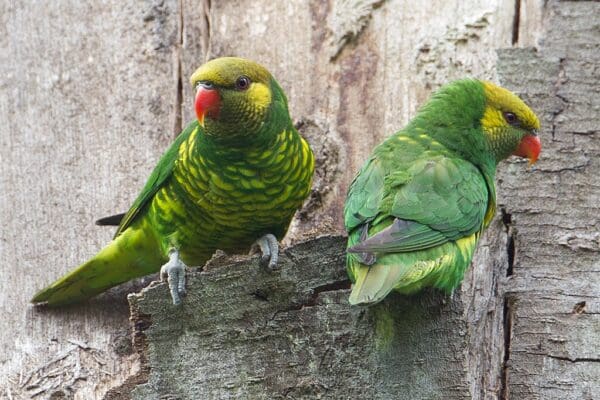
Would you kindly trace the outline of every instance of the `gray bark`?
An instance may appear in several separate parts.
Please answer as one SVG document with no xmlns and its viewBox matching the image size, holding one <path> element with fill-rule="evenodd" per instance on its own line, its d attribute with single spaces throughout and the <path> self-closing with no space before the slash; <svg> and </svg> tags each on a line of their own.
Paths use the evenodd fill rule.
<svg viewBox="0 0 600 400">
<path fill-rule="evenodd" d="M 42 5 L 33 1 L 0 4 L 0 158 L 0 273 L 0 333 L 0 398 L 162 398 L 169 395 L 185 398 L 290 398 L 523 399 L 600 399 L 598 294 L 600 182 L 599 105 L 600 3 L 497 0 L 432 2 L 355 0 L 267 2 L 247 1 L 113 1 L 90 5 L 65 0 Z M 433 89 L 452 79 L 467 75 L 499 81 L 524 96 L 542 119 L 543 156 L 533 170 L 514 160 L 502 165 L 498 175 L 499 214 L 483 238 L 463 284 L 450 299 L 432 291 L 411 297 L 394 296 L 370 309 L 349 308 L 343 264 L 343 238 L 328 236 L 295 245 L 284 252 L 281 272 L 267 273 L 250 258 L 216 260 L 206 272 L 190 272 L 188 296 L 182 309 L 171 308 L 164 284 L 155 285 L 130 298 L 133 324 L 130 333 L 125 293 L 145 286 L 151 277 L 112 291 L 85 305 L 54 311 L 31 309 L 26 301 L 38 289 L 93 254 L 111 238 L 110 230 L 92 227 L 93 219 L 126 209 L 161 154 L 184 123 L 193 117 L 189 75 L 207 56 L 239 55 L 258 60 L 271 70 L 288 94 L 292 114 L 318 154 L 314 193 L 293 224 L 287 243 L 341 230 L 340 210 L 348 184 L 374 145 L 405 124 Z"/>
<path fill-rule="evenodd" d="M 473 341 L 482 344 L 480 332 L 489 321 L 485 315 L 477 321 L 472 320 L 470 300 L 462 301 L 463 295 L 457 293 L 452 300 L 432 291 L 413 297 L 392 296 L 378 306 L 369 308 L 349 307 L 347 301 L 349 284 L 344 269 L 344 237 L 320 237 L 286 249 L 280 262 L 281 270 L 273 273 L 259 267 L 257 258 L 240 258 L 234 264 L 227 256 L 209 264 L 206 271 L 188 274 L 189 295 L 182 308 L 173 310 L 165 284 L 154 285 L 130 297 L 136 347 L 143 349 L 148 382 L 133 389 L 132 399 L 184 398 L 251 398 L 256 399 L 289 398 L 403 398 L 431 398 L 462 399 L 470 397 L 469 374 L 475 373 L 470 364 L 487 364 L 492 354 L 475 348 L 467 355 Z"/>
<path fill-rule="evenodd" d="M 544 149 L 543 157 L 535 168 L 525 174 L 516 172 L 522 166 L 515 163 L 505 164 L 498 175 L 500 205 L 510 217 L 509 229 L 515 252 L 507 287 L 507 359 L 505 367 L 506 397 L 518 399 L 600 399 L 600 316 L 599 312 L 600 280 L 600 74 L 600 31 L 598 23 L 600 2 L 564 2 L 552 5 L 547 11 L 547 34 L 539 50 L 510 50 L 500 52 L 499 73 L 506 85 L 520 91 L 542 118 Z"/>
</svg>

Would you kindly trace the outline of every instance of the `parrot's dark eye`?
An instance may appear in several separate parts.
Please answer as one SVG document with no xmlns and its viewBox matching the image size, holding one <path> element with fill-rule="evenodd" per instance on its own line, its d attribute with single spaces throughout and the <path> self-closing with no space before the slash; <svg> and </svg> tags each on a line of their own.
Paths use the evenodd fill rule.
<svg viewBox="0 0 600 400">
<path fill-rule="evenodd" d="M 519 125 L 519 121 L 517 117 L 514 113 L 508 112 L 504 112 L 503 115 L 507 123 L 514 126 L 517 125 Z"/>
<path fill-rule="evenodd" d="M 235 86 L 237 90 L 245 90 L 249 88 L 251 82 L 249 78 L 246 76 L 242 76 L 238 77 L 235 83 Z"/>
</svg>

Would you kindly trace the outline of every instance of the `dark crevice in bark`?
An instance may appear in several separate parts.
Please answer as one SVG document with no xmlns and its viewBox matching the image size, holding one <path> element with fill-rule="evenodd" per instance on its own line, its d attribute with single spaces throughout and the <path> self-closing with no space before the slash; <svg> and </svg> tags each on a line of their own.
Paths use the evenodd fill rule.
<svg viewBox="0 0 600 400">
<path fill-rule="evenodd" d="M 507 241 L 507 245 L 508 263 L 506 275 L 507 277 L 513 275 L 514 258 L 515 254 L 515 250 L 514 237 L 511 230 L 509 228 L 509 233 Z"/>
<path fill-rule="evenodd" d="M 176 88 L 175 111 L 174 132 L 174 136 L 177 137 L 183 129 L 182 123 L 183 117 L 183 84 L 182 77 L 183 73 L 182 68 L 183 38 L 184 33 L 183 0 L 180 0 L 178 13 L 179 21 L 179 25 L 178 40 L 176 52 Z"/>
<path fill-rule="evenodd" d="M 585 307 L 586 309 L 586 301 L 577 302 L 573 309 L 573 313 L 576 314 L 582 314 L 586 312 Z"/>
<path fill-rule="evenodd" d="M 513 300 L 505 294 L 503 305 L 503 328 L 504 340 L 503 351 L 504 349 L 501 373 L 499 399 L 506 400 L 509 398 L 509 390 L 508 386 L 509 372 L 510 351 L 512 332 L 512 320 L 513 316 L 512 303 Z M 509 277 L 513 275 L 514 262 L 515 258 L 515 244 L 512 216 L 505 208 L 501 208 L 501 217 L 507 237 L 506 245 L 507 257 L 507 265 L 506 276 Z"/>
<path fill-rule="evenodd" d="M 351 283 L 349 279 L 342 280 L 315 287 L 308 297 L 301 299 L 301 301 L 293 304 L 289 307 L 285 309 L 277 312 L 297 311 L 302 309 L 306 307 L 312 307 L 317 305 L 318 298 L 321 293 L 342 290 L 350 289 Z"/>
<path fill-rule="evenodd" d="M 260 300 L 265 301 L 269 301 L 269 299 L 268 294 L 263 291 L 259 289 L 251 293 L 251 295 Z"/>
<path fill-rule="evenodd" d="M 512 228 L 512 215 L 507 212 L 505 208 L 501 208 L 502 221 L 505 227 L 505 230 L 507 234 L 507 254 L 508 264 L 506 274 L 507 277 L 513 275 L 513 271 L 515 255 L 515 247 L 514 232 Z"/>
<path fill-rule="evenodd" d="M 506 400 L 509 398 L 509 394 L 508 381 L 511 339 L 512 336 L 513 300 L 505 294 L 503 304 L 503 319 L 504 349 L 501 373 L 501 383 L 499 399 Z M 507 237 L 506 245 L 507 257 L 507 265 L 506 276 L 509 277 L 513 275 L 513 271 L 515 255 L 515 248 L 514 231 L 512 227 L 512 214 L 507 211 L 503 206 L 501 209 L 501 217 Z"/>
<path fill-rule="evenodd" d="M 562 361 L 567 361 L 572 363 L 583 362 L 593 362 L 595 363 L 600 362 L 600 359 L 596 358 L 571 358 L 567 357 L 544 354 L 544 356 L 546 356 L 550 358 Z"/>
<path fill-rule="evenodd" d="M 577 165 L 574 165 L 569 167 L 565 167 L 553 169 L 544 169 L 540 168 L 535 171 L 538 171 L 541 173 L 550 173 L 555 174 L 568 171 L 573 172 L 578 172 L 584 170 L 591 164 L 591 160 L 589 158 L 585 158 L 587 159 L 582 163 Z M 554 123 L 553 125 L 553 130 L 554 128 Z M 555 116 L 557 115 L 559 114 L 555 114 Z"/>
<path fill-rule="evenodd" d="M 316 300 L 319 295 L 324 292 L 332 292 L 336 290 L 345 290 L 349 289 L 352 284 L 349 279 L 344 279 L 344 280 L 332 282 L 325 285 L 318 286 L 313 289 L 312 297 Z"/>
<path fill-rule="evenodd" d="M 501 374 L 501 383 L 499 399 L 504 400 L 509 400 L 509 395 L 508 381 L 509 379 L 508 372 L 510 356 L 510 349 L 512 332 L 513 302 L 511 298 L 505 296 L 504 300 L 503 311 L 504 348 L 504 353 Z"/>
<path fill-rule="evenodd" d="M 551 126 L 552 140 L 555 141 L 555 135 L 557 127 L 556 121 L 566 108 L 568 103 L 567 99 L 559 93 L 560 88 L 566 81 L 565 58 L 559 58 L 559 70 L 558 74 L 557 79 L 554 86 L 554 95 L 560 100 L 560 104 L 559 108 L 553 111 Z"/>
<path fill-rule="evenodd" d="M 508 213 L 505 208 L 502 208 L 501 211 L 502 220 L 505 226 L 507 227 L 511 225 L 512 223 L 512 214 Z"/>
<path fill-rule="evenodd" d="M 521 0 L 515 0 L 515 8 L 513 22 L 512 41 L 512 45 L 518 44 L 519 36 L 520 14 L 521 2 Z"/>
<path fill-rule="evenodd" d="M 274 320 L 279 314 L 294 311 L 299 311 L 306 307 L 313 307 L 317 305 L 318 298 L 321 293 L 350 289 L 351 283 L 349 279 L 345 279 L 337 281 L 314 287 L 307 296 L 304 296 L 296 301 L 294 301 L 287 307 L 277 310 L 270 319 L 270 321 Z M 249 294 L 259 300 L 267 302 L 271 300 L 268 292 L 259 288 Z"/>
</svg>

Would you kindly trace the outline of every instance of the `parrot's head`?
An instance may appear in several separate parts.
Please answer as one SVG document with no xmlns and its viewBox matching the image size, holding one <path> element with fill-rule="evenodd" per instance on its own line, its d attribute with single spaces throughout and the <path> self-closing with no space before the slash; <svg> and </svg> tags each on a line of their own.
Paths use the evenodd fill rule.
<svg viewBox="0 0 600 400">
<path fill-rule="evenodd" d="M 191 77 L 191 83 L 196 90 L 195 101 L 195 109 L 199 124 L 203 126 L 207 135 L 227 140 L 255 137 L 265 133 L 269 127 L 268 132 L 281 128 L 278 133 L 286 126 L 278 127 L 273 126 L 289 120 L 287 101 L 283 92 L 269 72 L 259 64 L 245 59 L 233 57 L 224 57 L 211 60 L 196 70 Z"/>
<path fill-rule="evenodd" d="M 411 122 L 413 126 L 473 163 L 485 169 L 494 168 L 498 162 L 512 155 L 528 158 L 531 165 L 535 163 L 541 151 L 541 143 L 538 136 L 540 124 L 536 115 L 520 98 L 511 92 L 490 82 L 471 79 L 461 79 L 440 88 L 422 108 Z"/>
<path fill-rule="evenodd" d="M 523 157 L 529 160 L 530 165 L 536 162 L 541 150 L 541 144 L 538 134 L 540 123 L 536 115 L 520 98 L 508 90 L 486 81 L 482 81 L 485 97 L 485 105 L 483 116 L 480 120 L 481 126 L 488 144 L 497 161 L 504 159 L 511 155 Z"/>
</svg>

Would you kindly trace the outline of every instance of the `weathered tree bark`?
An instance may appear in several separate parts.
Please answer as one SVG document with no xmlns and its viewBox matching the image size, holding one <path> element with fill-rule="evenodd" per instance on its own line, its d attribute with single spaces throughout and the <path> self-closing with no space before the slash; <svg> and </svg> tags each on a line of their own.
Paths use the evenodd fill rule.
<svg viewBox="0 0 600 400">
<path fill-rule="evenodd" d="M 334 0 L 295 0 L 286 2 L 161 0 L 144 2 L 114 1 L 91 5 L 66 0 L 45 4 L 21 2 L 0 4 L 0 121 L 0 220 L 0 312 L 0 398 L 159 398 L 171 395 L 186 398 L 290 398 L 523 399 L 600 399 L 598 294 L 600 187 L 599 88 L 600 34 L 597 25 L 600 3 L 496 0 L 430 2 Z M 38 289 L 94 253 L 109 240 L 112 232 L 91 226 L 93 219 L 126 209 L 161 154 L 184 123 L 193 117 L 188 76 L 207 56 L 240 55 L 260 61 L 272 71 L 287 92 L 293 116 L 317 153 L 317 171 L 313 195 L 294 223 L 288 242 L 341 231 L 340 211 L 347 185 L 374 145 L 404 124 L 432 90 L 451 79 L 467 75 L 497 80 L 523 95 L 543 119 L 543 156 L 533 170 L 516 161 L 502 165 L 498 175 L 499 215 L 484 237 L 463 285 L 450 299 L 432 291 L 413 297 L 394 296 L 370 309 L 349 308 L 343 264 L 343 239 L 335 235 L 302 243 L 284 252 L 281 271 L 271 274 L 257 267 L 255 259 L 218 259 L 208 271 L 190 273 L 188 297 L 180 310 L 170 306 L 164 285 L 155 285 L 131 298 L 134 348 L 130 344 L 125 293 L 148 284 L 148 279 L 112 291 L 85 305 L 54 311 L 31 309 L 26 301 Z"/>
<path fill-rule="evenodd" d="M 347 302 L 349 283 L 344 269 L 345 241 L 343 237 L 326 236 L 290 247 L 282 255 L 281 270 L 273 273 L 258 266 L 257 258 L 240 258 L 235 262 L 225 256 L 208 265 L 207 271 L 188 274 L 189 295 L 181 308 L 173 310 L 165 284 L 154 285 L 130 297 L 136 347 L 142 356 L 146 382 L 134 388 L 128 384 L 115 390 L 126 398 L 141 399 L 178 398 L 239 398 L 266 399 L 288 398 L 427 399 L 470 399 L 474 388 L 492 393 L 498 383 L 503 339 L 495 336 L 502 313 L 501 304 L 489 303 L 498 284 L 487 279 L 480 283 L 481 301 L 472 297 L 472 288 L 465 288 L 450 298 L 431 291 L 413 297 L 391 296 L 379 305 L 370 308 L 350 307 Z M 494 248 L 494 254 L 505 249 Z"/>
<path fill-rule="evenodd" d="M 600 2 L 562 2 L 553 4 L 546 13 L 548 31 L 538 52 L 532 49 L 501 51 L 498 71 L 502 81 L 521 92 L 542 118 L 544 154 L 538 166 L 526 174 L 516 172 L 522 167 L 517 163 L 505 164 L 498 175 L 499 204 L 504 210 L 514 255 L 511 259 L 506 300 L 506 348 L 504 377 L 506 399 L 600 399 L 600 74 Z"/>
<path fill-rule="evenodd" d="M 137 1 L 85 2 L 63 0 L 47 2 L 0 2 L 0 142 L 0 272 L 0 398 L 48 398 L 51 394 L 84 399 L 101 398 L 108 389 L 120 383 L 139 367 L 139 361 L 130 344 L 126 295 L 131 285 L 123 287 L 86 305 L 48 312 L 30 308 L 29 300 L 35 292 L 94 254 L 112 238 L 113 230 L 94 226 L 94 219 L 126 210 L 159 158 L 181 127 L 182 96 L 178 90 L 181 74 L 201 62 L 200 41 L 182 42 L 182 21 L 200 19 L 201 9 L 188 5 L 184 19 L 181 2 L 174 0 L 141 3 Z M 191 22 L 184 33 L 191 36 L 201 25 Z M 183 51 L 187 51 L 187 64 L 180 70 Z"/>
</svg>

